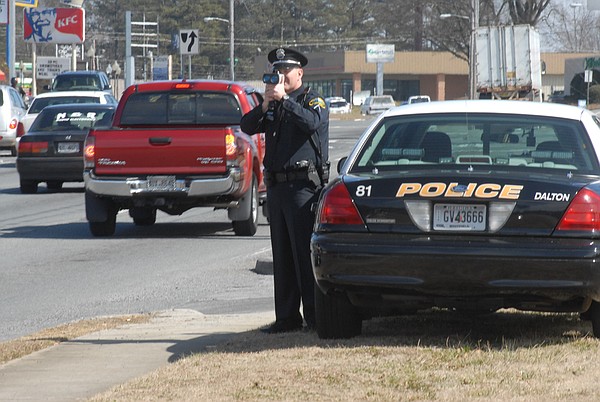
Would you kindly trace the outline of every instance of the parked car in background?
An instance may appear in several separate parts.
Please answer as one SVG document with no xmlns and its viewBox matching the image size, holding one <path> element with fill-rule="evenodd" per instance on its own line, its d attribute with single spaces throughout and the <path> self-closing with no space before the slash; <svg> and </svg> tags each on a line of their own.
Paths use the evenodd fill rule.
<svg viewBox="0 0 600 402">
<path fill-rule="evenodd" d="M 566 94 L 565 96 L 564 90 L 557 90 L 552 92 L 550 96 L 548 97 L 547 101 L 553 103 L 568 103 L 566 99 Z"/>
<path fill-rule="evenodd" d="M 600 135 L 597 115 L 580 107 L 536 102 L 471 100 L 421 103 L 389 110 L 360 139 L 348 158 L 337 163 L 341 174 L 323 190 L 319 201 L 311 243 L 313 270 L 317 285 L 315 300 L 317 334 L 323 338 L 344 338 L 360 334 L 362 321 L 381 314 L 417 313 L 434 307 L 473 314 L 490 313 L 503 308 L 561 313 L 580 313 L 581 319 L 590 320 L 594 336 L 600 337 Z"/>
<path fill-rule="evenodd" d="M 341 97 L 329 97 L 324 99 L 328 107 L 330 114 L 335 114 L 339 113 L 344 114 L 350 113 L 351 108 L 349 102 L 347 102 L 345 98 Z"/>
<path fill-rule="evenodd" d="M 431 102 L 431 100 L 429 96 L 427 95 L 418 95 L 414 96 L 410 96 L 407 101 L 408 104 L 418 103 L 427 102 Z"/>
<path fill-rule="evenodd" d="M 84 141 L 91 127 L 110 127 L 114 114 L 116 106 L 104 104 L 68 104 L 48 106 L 41 111 L 31 126 L 28 132 L 20 138 L 18 155 L 16 161 L 17 170 L 19 175 L 21 193 L 36 193 L 39 182 L 46 182 L 48 190 L 57 190 L 61 188 L 64 182 L 83 182 L 83 174 L 84 164 L 83 159 Z"/>
<path fill-rule="evenodd" d="M 367 98 L 361 107 L 361 114 L 366 115 L 376 114 L 381 113 L 396 105 L 391 95 L 383 95 L 379 96 L 371 96 Z"/>
<path fill-rule="evenodd" d="M 34 98 L 22 122 L 26 133 L 37 116 L 46 106 L 59 104 L 80 103 L 93 103 L 115 105 L 118 103 L 115 97 L 111 94 L 101 91 L 67 91 L 63 92 L 47 92 L 39 95 Z"/>
<path fill-rule="evenodd" d="M 0 150 L 10 150 L 12 156 L 15 156 L 17 152 L 17 130 L 19 123 L 26 114 L 27 108 L 20 94 L 13 88 L 7 85 L 0 85 Z"/>
<path fill-rule="evenodd" d="M 45 87 L 44 89 L 52 91 L 104 91 L 112 94 L 112 88 L 108 77 L 105 72 L 99 71 L 93 71 L 83 70 L 81 71 L 69 71 L 58 74 L 53 80 L 51 85 Z"/>
</svg>

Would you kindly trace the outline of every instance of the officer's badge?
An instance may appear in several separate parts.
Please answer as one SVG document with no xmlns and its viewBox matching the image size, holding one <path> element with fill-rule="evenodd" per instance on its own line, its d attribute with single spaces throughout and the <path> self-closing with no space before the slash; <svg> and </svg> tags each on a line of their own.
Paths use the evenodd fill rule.
<svg viewBox="0 0 600 402">
<path fill-rule="evenodd" d="M 280 48 L 276 50 L 276 56 L 278 60 L 283 60 L 285 57 L 285 50 L 282 48 Z"/>
<path fill-rule="evenodd" d="M 308 104 L 309 106 L 310 107 L 316 110 L 319 109 L 326 109 L 326 105 L 324 99 L 318 97 L 310 100 Z"/>
</svg>

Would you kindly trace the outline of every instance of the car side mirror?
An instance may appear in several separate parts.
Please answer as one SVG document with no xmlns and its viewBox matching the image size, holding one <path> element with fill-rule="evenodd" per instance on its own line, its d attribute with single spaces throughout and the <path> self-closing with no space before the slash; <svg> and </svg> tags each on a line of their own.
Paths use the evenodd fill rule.
<svg viewBox="0 0 600 402">
<path fill-rule="evenodd" d="M 343 167 L 348 158 L 349 157 L 342 157 L 338 162 L 336 168 L 338 174 L 340 174 Z"/>
</svg>

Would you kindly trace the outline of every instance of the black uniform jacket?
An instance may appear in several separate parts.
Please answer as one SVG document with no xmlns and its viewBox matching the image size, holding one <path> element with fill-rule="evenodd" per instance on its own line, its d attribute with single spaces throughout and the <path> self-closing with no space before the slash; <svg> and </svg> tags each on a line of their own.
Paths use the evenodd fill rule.
<svg viewBox="0 0 600 402">
<path fill-rule="evenodd" d="M 262 107 L 260 104 L 241 118 L 241 130 L 250 135 L 262 132 L 265 133 L 266 148 L 264 160 L 264 166 L 267 171 L 276 172 L 291 170 L 297 166 L 297 162 L 311 160 L 317 165 L 328 160 L 329 122 L 329 113 L 324 100 L 318 93 L 302 87 L 288 95 L 289 99 L 282 102 L 275 102 L 275 111 L 273 120 L 269 120 L 262 111 Z M 320 149 L 315 150 L 308 139 L 312 136 L 315 147 Z M 323 157 L 321 161 L 318 156 L 319 151 Z"/>
</svg>

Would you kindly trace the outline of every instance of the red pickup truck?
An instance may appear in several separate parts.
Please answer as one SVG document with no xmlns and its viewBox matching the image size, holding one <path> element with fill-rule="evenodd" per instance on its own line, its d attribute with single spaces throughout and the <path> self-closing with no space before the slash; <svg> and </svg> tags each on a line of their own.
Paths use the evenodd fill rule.
<svg viewBox="0 0 600 402">
<path fill-rule="evenodd" d="M 179 215 L 194 207 L 212 207 L 227 210 L 236 236 L 253 236 L 257 230 L 258 207 L 266 198 L 266 189 L 263 182 L 264 135 L 249 136 L 239 129 L 241 116 L 263 101 L 261 95 L 252 88 L 241 83 L 222 81 L 179 80 L 150 82 L 135 84 L 125 90 L 117 107 L 111 129 L 90 130 L 84 148 L 84 172 L 86 216 L 93 236 L 112 236 L 116 228 L 116 217 L 119 210 L 126 209 L 136 225 L 151 225 L 155 223 L 157 210 L 173 215 Z"/>
</svg>

